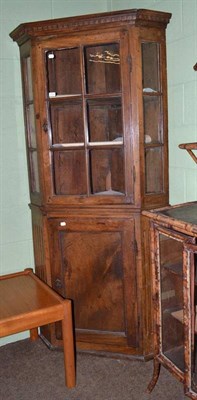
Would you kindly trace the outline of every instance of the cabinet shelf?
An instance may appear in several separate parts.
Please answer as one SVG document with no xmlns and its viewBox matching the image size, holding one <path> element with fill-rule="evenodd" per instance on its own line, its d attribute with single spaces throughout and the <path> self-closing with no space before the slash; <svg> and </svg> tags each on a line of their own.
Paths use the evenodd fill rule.
<svg viewBox="0 0 197 400">
<path fill-rule="evenodd" d="M 34 104 L 34 101 L 32 100 L 27 100 L 25 103 L 26 107 L 27 107 Z"/>
<path fill-rule="evenodd" d="M 105 190 L 107 191 L 99 192 L 98 192 L 93 195 L 100 196 L 98 195 L 102 196 L 101 195 L 109 196 L 113 195 L 111 196 L 117 195 L 122 196 L 125 194 L 117 191 L 111 190 Z"/>
<path fill-rule="evenodd" d="M 162 143 L 156 143 L 152 142 L 148 143 L 145 142 L 144 146 L 146 147 L 144 148 L 157 148 L 162 147 L 165 145 Z"/>
<path fill-rule="evenodd" d="M 146 91 L 144 88 L 143 91 L 143 96 L 151 96 L 149 97 L 154 96 L 162 96 L 162 92 L 158 91 L 153 91 L 155 90 L 151 91 L 147 91 L 149 90 Z"/>
<path fill-rule="evenodd" d="M 58 95 L 54 92 L 52 92 L 48 94 L 48 97 L 46 100 L 48 100 L 49 97 L 50 102 L 51 101 L 54 101 L 64 99 L 62 100 L 68 99 L 69 101 L 73 99 L 79 98 L 79 100 L 82 96 L 82 94 L 78 93 L 80 94 L 72 94 Z"/>
<path fill-rule="evenodd" d="M 123 145 L 123 140 L 116 140 L 112 141 L 108 141 L 104 142 L 106 141 L 100 142 L 90 142 L 86 145 L 90 148 L 95 147 L 119 147 Z"/>
<path fill-rule="evenodd" d="M 96 142 L 91 142 L 87 143 L 87 148 L 91 149 L 92 148 L 118 148 L 123 146 L 123 140 L 116 140 L 112 141 Z M 78 148 L 84 148 L 86 147 L 85 143 L 81 143 L 71 143 L 53 144 L 54 145 L 50 146 L 50 150 L 53 151 L 57 151 L 70 150 Z"/>
<path fill-rule="evenodd" d="M 182 263 L 180 262 L 172 264 L 170 263 L 171 264 L 166 264 L 161 267 L 165 269 L 169 272 L 179 276 L 182 278 L 183 272 L 182 272 L 183 270 Z"/>
<path fill-rule="evenodd" d="M 81 143 L 77 142 L 79 143 L 68 143 L 56 144 L 52 144 L 54 145 L 50 146 L 50 150 L 53 151 L 60 151 L 67 150 L 71 149 L 70 150 L 78 148 L 85 148 L 85 143 Z"/>
<path fill-rule="evenodd" d="M 182 309 L 175 311 L 171 312 L 171 315 L 176 319 L 183 324 L 183 309 Z M 197 316 L 195 316 L 195 335 L 197 332 Z M 197 311 L 197 306 L 196 308 L 196 313 Z"/>
<path fill-rule="evenodd" d="M 95 94 L 97 93 L 91 94 L 84 94 L 84 98 L 87 100 L 94 101 L 100 101 L 105 102 L 114 100 L 114 102 L 117 98 L 117 100 L 121 98 L 121 94 L 120 92 L 116 93 L 118 92 L 114 93 L 103 93 Z M 78 99 L 82 99 L 83 95 L 82 93 L 75 94 L 71 94 L 59 95 L 55 94 L 55 93 L 50 95 L 50 92 L 49 95 L 47 99 L 45 100 L 49 100 L 51 102 L 59 101 L 61 100 L 65 101 L 66 100 L 70 101 Z"/>
<path fill-rule="evenodd" d="M 182 279 L 183 276 L 182 263 L 178 263 L 176 264 L 169 264 L 163 265 L 163 268 L 167 270 L 170 273 L 174 274 L 178 276 Z M 194 283 L 196 287 L 197 285 L 197 277 L 196 276 Z"/>
</svg>

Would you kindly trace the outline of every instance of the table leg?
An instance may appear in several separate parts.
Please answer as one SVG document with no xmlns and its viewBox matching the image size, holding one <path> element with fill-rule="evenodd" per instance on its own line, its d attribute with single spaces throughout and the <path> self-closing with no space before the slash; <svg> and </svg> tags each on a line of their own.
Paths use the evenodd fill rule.
<svg viewBox="0 0 197 400">
<path fill-rule="evenodd" d="M 32 328 L 30 331 L 30 340 L 32 341 L 36 341 L 38 338 L 38 328 Z"/>
<path fill-rule="evenodd" d="M 72 314 L 71 301 L 69 300 L 65 300 L 63 305 L 64 309 L 64 318 L 62 321 L 63 344 L 64 348 L 64 355 L 65 375 L 65 379 L 67 387 L 71 388 L 75 386 L 76 384 L 75 362 L 75 353 L 74 344 L 73 331 Z"/>
</svg>

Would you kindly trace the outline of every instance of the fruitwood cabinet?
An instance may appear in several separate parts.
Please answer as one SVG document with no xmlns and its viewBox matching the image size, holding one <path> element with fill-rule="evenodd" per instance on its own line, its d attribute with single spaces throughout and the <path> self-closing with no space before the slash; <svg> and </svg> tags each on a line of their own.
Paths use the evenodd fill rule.
<svg viewBox="0 0 197 400">
<path fill-rule="evenodd" d="M 121 11 L 21 24 L 10 35 L 20 48 L 30 192 L 36 273 L 59 293 L 73 300 L 77 343 L 79 349 L 148 356 L 151 351 L 151 328 L 150 265 L 148 224 L 141 215 L 141 210 L 168 205 L 168 159 L 166 57 L 165 30 L 171 16 L 167 13 L 145 10 L 127 10 Z M 42 327 L 42 336 L 54 346 L 61 344 L 61 333 L 59 325 Z"/>
</svg>

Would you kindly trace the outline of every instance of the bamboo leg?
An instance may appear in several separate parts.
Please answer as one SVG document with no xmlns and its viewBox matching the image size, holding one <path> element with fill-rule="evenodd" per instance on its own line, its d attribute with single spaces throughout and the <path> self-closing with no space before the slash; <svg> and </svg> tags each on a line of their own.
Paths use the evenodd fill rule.
<svg viewBox="0 0 197 400">
<path fill-rule="evenodd" d="M 69 389 L 70 388 L 74 387 L 76 384 L 75 363 L 74 343 L 73 332 L 72 316 L 71 301 L 66 299 L 63 305 L 64 309 L 64 318 L 62 321 L 63 342 L 64 350 L 64 357 L 65 373 L 65 377 L 66 385 Z"/>
<path fill-rule="evenodd" d="M 152 391 L 156 384 L 159 377 L 160 371 L 160 364 L 158 360 L 156 359 L 154 359 L 154 366 L 153 375 L 151 380 L 147 388 L 147 392 L 150 393 Z"/>
</svg>

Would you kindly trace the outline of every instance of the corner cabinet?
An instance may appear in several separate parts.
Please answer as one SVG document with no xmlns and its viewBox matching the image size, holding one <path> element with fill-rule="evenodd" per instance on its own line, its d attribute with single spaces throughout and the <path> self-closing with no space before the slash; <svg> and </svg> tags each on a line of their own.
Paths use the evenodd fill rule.
<svg viewBox="0 0 197 400">
<path fill-rule="evenodd" d="M 151 353 L 151 316 L 149 235 L 146 221 L 141 214 L 141 210 L 168 205 L 168 163 L 167 108 L 165 29 L 172 15 L 167 13 L 145 10 L 127 10 L 121 11 L 20 24 L 10 35 L 20 48 L 30 192 L 36 274 L 59 293 L 72 299 L 74 306 L 76 336 L 78 349 L 139 355 L 146 357 Z M 41 331 L 43 338 L 54 346 L 61 344 L 61 330 L 57 323 L 52 327 L 44 326 Z"/>
</svg>

